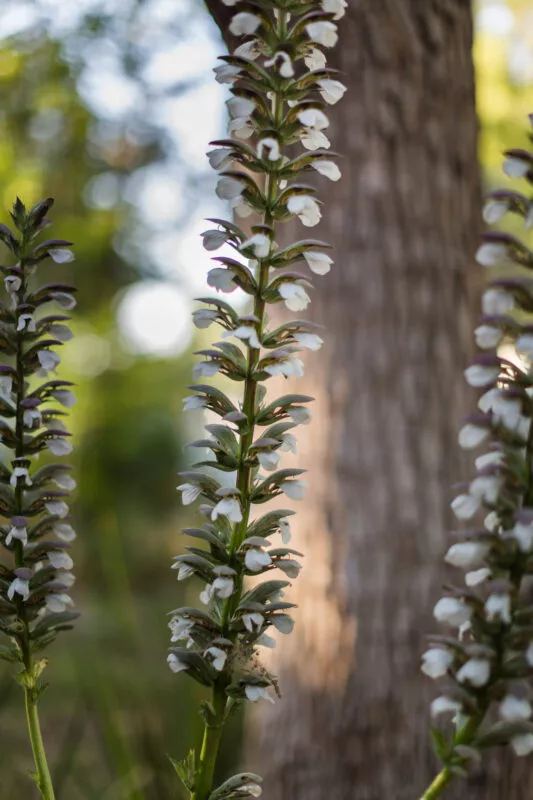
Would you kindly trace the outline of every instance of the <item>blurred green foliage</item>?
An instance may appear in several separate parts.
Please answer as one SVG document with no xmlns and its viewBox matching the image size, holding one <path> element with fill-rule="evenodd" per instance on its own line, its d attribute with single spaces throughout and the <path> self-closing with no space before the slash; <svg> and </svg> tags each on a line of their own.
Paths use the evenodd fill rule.
<svg viewBox="0 0 533 800">
<path fill-rule="evenodd" d="M 139 247 L 144 225 L 124 187 L 134 171 L 179 156 L 169 148 L 168 133 L 150 122 L 150 91 L 142 83 L 142 59 L 132 46 L 136 11 L 145 10 L 150 0 L 128 1 L 130 17 L 119 33 L 112 13 L 81 14 L 77 27 L 58 38 L 50 36 L 46 23 L 39 23 L 0 43 L 0 208 L 7 209 L 18 193 L 28 205 L 49 194 L 55 196 L 54 235 L 74 240 L 77 262 L 49 268 L 48 279 L 75 283 L 80 290 L 74 325 L 77 339 L 67 346 L 61 376 L 77 381 L 79 401 L 74 410 L 72 424 L 76 440 L 75 467 L 81 482 L 74 511 L 79 538 L 76 544 L 77 583 L 73 594 L 83 614 L 74 631 L 61 637 L 51 652 L 50 685 L 41 705 L 44 730 L 57 785 L 58 800 L 162 800 L 179 795 L 167 754 L 181 758 L 200 729 L 196 695 L 166 668 L 166 612 L 186 602 L 182 593 L 196 588 L 178 588 L 169 567 L 171 556 L 182 548 L 179 530 L 184 522 L 175 489 L 191 421 L 182 419 L 181 401 L 191 374 L 190 352 L 176 359 L 139 357 L 126 350 L 115 317 L 117 297 L 123 288 L 154 269 Z M 528 71 L 527 52 L 533 53 L 533 42 L 527 39 L 533 9 L 527 0 L 515 0 L 507 5 L 519 22 L 507 34 L 496 26 L 478 32 L 475 49 L 478 78 L 477 96 L 481 125 L 480 154 L 488 185 L 500 183 L 500 152 L 506 147 L 524 145 L 532 71 Z M 118 49 L 128 78 L 141 88 L 142 106 L 119 120 L 99 119 L 79 92 L 81 63 L 76 54 L 108 40 Z M 8 668 L 0 666 L 0 797 L 33 800 L 35 792 L 24 774 L 31 764 L 18 689 Z M 239 721 L 227 737 L 224 769 L 231 767 Z M 94 200 L 103 177 L 109 196 Z M 478 10 L 505 3 L 478 2 Z M 186 36 L 180 26 L 166 35 Z M 186 84 L 171 87 L 173 92 L 187 89 Z"/>
</svg>

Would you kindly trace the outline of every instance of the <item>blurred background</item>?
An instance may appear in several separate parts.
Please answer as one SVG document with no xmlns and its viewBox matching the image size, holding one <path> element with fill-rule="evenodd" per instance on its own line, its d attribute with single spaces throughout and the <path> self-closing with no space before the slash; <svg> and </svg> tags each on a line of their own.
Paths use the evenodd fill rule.
<svg viewBox="0 0 533 800">
<path fill-rule="evenodd" d="M 172 675 L 166 666 L 167 612 L 187 601 L 168 566 L 183 546 L 179 530 L 187 521 L 175 488 L 187 458 L 185 446 L 195 422 L 180 412 L 190 379 L 196 338 L 189 319 L 195 298 L 204 294 L 208 258 L 200 239 L 204 218 L 228 213 L 213 195 L 214 177 L 204 156 L 208 141 L 224 133 L 226 90 L 213 81 L 211 70 L 224 45 L 201 0 L 82 0 L 71 4 L 60 0 L 2 0 L 0 20 L 0 219 L 7 223 L 7 211 L 17 194 L 29 205 L 46 196 L 55 196 L 53 235 L 75 241 L 76 262 L 48 268 L 48 276 L 78 285 L 80 301 L 74 317 L 75 339 L 65 347 L 61 377 L 76 381 L 78 399 L 72 417 L 79 488 L 75 504 L 77 581 L 73 595 L 83 614 L 73 633 L 62 635 L 51 651 L 50 686 L 42 700 L 42 717 L 60 800 L 160 800 L 178 795 L 167 754 L 180 758 L 201 728 L 192 684 Z M 476 6 L 475 62 L 480 126 L 479 154 L 486 188 L 501 182 L 500 153 L 506 146 L 523 146 L 533 80 L 533 3 L 528 0 L 480 0 Z M 18 688 L 8 667 L 0 665 L 0 766 L 2 798 L 35 798 L 25 775 L 30 759 Z M 223 769 L 231 767 L 240 728 L 238 720 L 226 741 Z"/>
</svg>

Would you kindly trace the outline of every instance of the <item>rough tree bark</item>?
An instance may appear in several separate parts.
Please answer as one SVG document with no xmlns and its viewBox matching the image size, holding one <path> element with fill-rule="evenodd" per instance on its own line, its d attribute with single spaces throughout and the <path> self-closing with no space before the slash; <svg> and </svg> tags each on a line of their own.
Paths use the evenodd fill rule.
<svg viewBox="0 0 533 800">
<path fill-rule="evenodd" d="M 478 311 L 479 274 L 472 259 L 479 230 L 480 201 L 476 146 L 471 7 L 465 0 L 376 0 L 351 3 L 341 26 L 341 42 L 329 62 L 343 71 L 349 93 L 329 112 L 333 145 L 343 156 L 343 180 L 320 195 L 326 202 L 325 218 L 316 236 L 336 244 L 336 265 L 326 278 L 317 280 L 311 316 L 327 327 L 327 346 L 309 361 L 306 383 L 299 380 L 297 390 L 315 394 L 314 419 L 297 461 L 310 467 L 308 500 L 297 509 L 295 546 L 306 553 L 305 568 L 289 594 L 300 606 L 294 633 L 282 641 L 274 663 L 285 697 L 271 710 L 265 708 L 253 726 L 259 770 L 266 776 L 265 797 L 275 800 L 415 800 L 438 766 L 427 743 L 428 707 L 433 688 L 418 672 L 425 634 L 436 628 L 430 613 L 446 575 L 441 562 L 452 523 L 450 516 L 451 485 L 465 475 L 456 441 L 461 417 L 472 410 L 474 398 L 461 377 L 472 346 L 472 324 Z M 449 798 L 519 798 L 517 770 L 496 759 L 491 762 L 490 791 L 487 769 L 449 790 Z M 217 0 L 208 0 L 218 20 L 230 11 Z"/>
</svg>

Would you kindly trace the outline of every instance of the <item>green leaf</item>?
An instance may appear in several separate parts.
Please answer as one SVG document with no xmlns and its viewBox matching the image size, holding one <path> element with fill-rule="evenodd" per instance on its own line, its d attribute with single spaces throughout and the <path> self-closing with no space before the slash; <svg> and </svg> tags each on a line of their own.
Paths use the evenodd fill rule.
<svg viewBox="0 0 533 800">
<path fill-rule="evenodd" d="M 445 762 L 450 752 L 450 747 L 446 735 L 437 728 L 431 727 L 430 732 L 431 742 L 436 755 L 441 761 Z"/>
</svg>

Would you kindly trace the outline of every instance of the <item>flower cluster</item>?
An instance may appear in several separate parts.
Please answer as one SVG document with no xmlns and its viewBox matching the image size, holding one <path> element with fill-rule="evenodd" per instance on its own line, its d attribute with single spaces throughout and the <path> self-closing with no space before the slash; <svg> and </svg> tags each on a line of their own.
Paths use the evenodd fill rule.
<svg viewBox="0 0 533 800">
<path fill-rule="evenodd" d="M 12 266 L 2 267 L 6 296 L 0 307 L 0 349 L 4 357 L 0 368 L 0 437 L 4 450 L 4 460 L 0 464 L 0 542 L 4 551 L 0 567 L 0 629 L 8 638 L 8 644 L 0 648 L 0 658 L 23 665 L 22 680 L 26 687 L 34 688 L 43 662 L 34 662 L 33 656 L 47 646 L 60 630 L 68 628 L 77 614 L 69 609 L 73 602 L 68 593 L 74 581 L 72 559 L 69 552 L 75 533 L 69 521 L 68 496 L 76 485 L 69 466 L 49 458 L 39 467 L 37 461 L 44 451 L 53 457 L 69 456 L 73 448 L 64 421 L 66 411 L 75 401 L 70 382 L 55 377 L 60 358 L 56 349 L 73 336 L 67 324 L 70 317 L 62 313 L 75 307 L 74 287 L 59 283 L 35 286 L 33 279 L 42 262 L 49 258 L 59 264 L 74 260 L 67 241 L 54 239 L 39 242 L 39 234 L 51 224 L 46 214 L 54 201 L 50 198 L 39 203 L 28 212 L 18 199 L 11 214 L 16 233 L 0 224 L 0 239 L 10 252 L 14 262 Z"/>
<path fill-rule="evenodd" d="M 335 45 L 338 36 L 336 22 L 345 12 L 346 0 L 262 0 L 258 2 L 223 0 L 238 7 L 230 23 L 230 33 L 243 40 L 215 71 L 217 80 L 232 87 L 228 103 L 230 137 L 213 142 L 207 158 L 218 173 L 217 196 L 229 202 L 238 220 L 247 219 L 247 230 L 232 222 L 214 218 L 202 238 L 207 251 L 216 251 L 223 245 L 233 253 L 216 256 L 207 283 L 223 295 L 238 288 L 250 298 L 247 313 L 240 313 L 222 298 L 202 298 L 204 306 L 193 313 L 197 328 L 220 327 L 219 340 L 198 354 L 202 357 L 194 371 L 196 380 L 221 375 L 239 385 L 240 402 L 209 384 L 197 383 L 185 403 L 186 410 L 205 409 L 214 421 L 204 426 L 208 436 L 192 443 L 192 447 L 207 448 L 213 456 L 184 474 L 180 488 L 186 506 L 199 499 L 204 525 L 185 531 L 204 547 L 191 546 L 174 560 L 179 581 L 195 575 L 203 581 L 202 608 L 181 608 L 172 613 L 170 624 L 173 646 L 167 661 L 174 672 L 185 672 L 213 691 L 212 703 L 204 708 L 206 730 L 198 769 L 189 760 L 177 768 L 193 799 L 260 796 L 258 776 L 239 776 L 239 787 L 211 789 L 220 729 L 230 709 L 240 701 L 272 700 L 275 679 L 261 666 L 258 648 L 275 646 L 268 629 L 288 633 L 292 630 L 291 604 L 282 598 L 289 579 L 298 576 L 301 554 L 290 548 L 290 510 L 255 511 L 274 498 L 302 499 L 305 488 L 301 469 L 279 468 L 282 451 L 296 451 L 295 427 L 310 422 L 309 397 L 291 393 L 267 402 L 266 383 L 272 376 L 302 376 L 301 349 L 318 350 L 323 343 L 314 326 L 299 319 L 271 328 L 266 308 L 279 302 L 295 313 L 304 310 L 310 301 L 311 274 L 325 275 L 333 264 L 324 243 L 308 238 L 282 248 L 276 243 L 278 224 L 297 218 L 308 228 L 319 223 L 322 211 L 314 187 L 300 181 L 303 175 L 317 173 L 335 182 L 341 176 L 326 133 L 329 123 L 325 108 L 341 99 L 346 89 L 326 63 L 324 50 Z M 247 577 L 267 579 L 246 587 Z M 293 269 L 298 261 L 309 271 Z"/>
<path fill-rule="evenodd" d="M 533 573 L 533 446 L 531 421 L 533 413 L 533 280 L 533 252 L 512 234 L 499 231 L 485 232 L 476 260 L 493 273 L 482 300 L 483 314 L 474 333 L 481 352 L 464 373 L 469 385 L 481 391 L 477 412 L 469 417 L 459 434 L 459 444 L 465 450 L 482 450 L 475 460 L 476 475 L 461 487 L 451 506 L 455 515 L 466 527 L 458 532 L 444 559 L 453 566 L 465 571 L 463 587 L 449 587 L 433 609 L 437 621 L 458 632 L 458 636 L 433 636 L 431 646 L 423 656 L 422 672 L 442 682 L 441 694 L 432 704 L 433 717 L 452 713 L 456 718 L 456 731 L 449 739 L 441 731 L 433 731 L 435 747 L 448 772 L 461 774 L 480 748 L 509 742 L 518 756 L 533 752 L 533 736 L 531 680 L 533 673 L 533 609 L 527 597 L 527 577 Z M 528 230 L 533 222 L 533 204 L 528 196 L 517 191 L 493 191 L 485 207 L 484 218 L 491 225 L 509 213 Z M 524 150 L 508 150 L 502 167 L 508 176 L 524 179 L 524 185 L 533 183 L 533 154 Z"/>
</svg>

